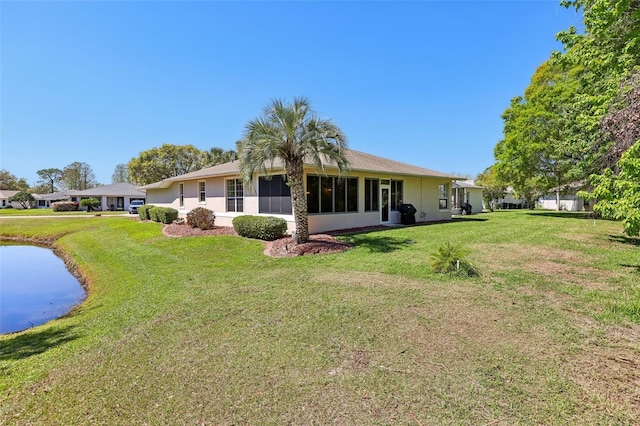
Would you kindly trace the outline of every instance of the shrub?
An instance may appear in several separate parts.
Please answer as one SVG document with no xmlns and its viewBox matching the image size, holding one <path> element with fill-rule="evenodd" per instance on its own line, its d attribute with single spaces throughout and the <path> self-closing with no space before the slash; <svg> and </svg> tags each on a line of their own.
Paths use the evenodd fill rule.
<svg viewBox="0 0 640 426">
<path fill-rule="evenodd" d="M 178 218 L 178 212 L 176 209 L 165 207 L 153 207 L 149 212 L 150 219 L 156 222 L 160 222 L 166 224 L 170 224 Z"/>
<path fill-rule="evenodd" d="M 87 199 L 82 199 L 80 202 L 80 206 L 85 207 L 86 207 L 88 212 L 99 207 L 101 203 L 97 198 L 89 198 Z"/>
<path fill-rule="evenodd" d="M 214 212 L 208 209 L 201 207 L 197 207 L 192 210 L 187 214 L 186 219 L 187 224 L 193 228 L 199 228 L 203 230 L 214 229 L 215 216 Z"/>
<path fill-rule="evenodd" d="M 144 204 L 146 205 L 139 206 L 138 209 L 138 215 L 140 220 L 151 220 L 150 216 L 149 211 L 156 206 L 149 204 Z"/>
<path fill-rule="evenodd" d="M 51 207 L 54 212 L 73 211 L 77 210 L 78 208 L 78 203 L 76 202 L 68 202 L 64 201 L 66 202 L 57 202 L 51 203 Z"/>
<path fill-rule="evenodd" d="M 466 252 L 460 247 L 447 242 L 439 246 L 436 252 L 430 254 L 430 265 L 435 272 L 446 274 L 465 276 L 476 276 L 480 275 L 479 270 L 467 260 L 465 258 Z"/>
<path fill-rule="evenodd" d="M 269 241 L 284 237 L 287 229 L 287 223 L 284 219 L 271 216 L 261 216 L 243 215 L 233 219 L 233 226 L 237 233 L 243 237 L 260 239 Z"/>
</svg>

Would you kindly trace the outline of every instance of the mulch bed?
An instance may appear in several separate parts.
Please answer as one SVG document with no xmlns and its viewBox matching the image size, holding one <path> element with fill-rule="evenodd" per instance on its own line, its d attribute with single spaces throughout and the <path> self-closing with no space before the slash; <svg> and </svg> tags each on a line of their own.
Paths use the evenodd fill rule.
<svg viewBox="0 0 640 426">
<path fill-rule="evenodd" d="M 307 243 L 299 244 L 295 243 L 292 237 L 287 237 L 273 241 L 268 241 L 264 242 L 265 246 L 264 253 L 269 256 L 276 257 L 289 257 L 318 254 L 324 254 L 337 253 L 347 250 L 352 247 L 347 243 L 339 241 L 332 235 L 324 234 L 311 235 Z M 169 224 L 164 227 L 162 231 L 165 236 L 170 237 L 201 236 L 230 235 L 238 235 L 233 227 L 216 227 L 210 230 L 202 230 L 198 228 L 193 228 L 187 225 Z"/>
</svg>

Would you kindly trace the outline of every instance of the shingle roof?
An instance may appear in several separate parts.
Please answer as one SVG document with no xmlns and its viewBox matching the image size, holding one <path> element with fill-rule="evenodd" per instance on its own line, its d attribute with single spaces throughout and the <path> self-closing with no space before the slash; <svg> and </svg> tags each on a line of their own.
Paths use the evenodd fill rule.
<svg viewBox="0 0 640 426">
<path fill-rule="evenodd" d="M 7 199 L 17 194 L 20 191 L 12 190 L 0 190 L 0 199 Z"/>
<path fill-rule="evenodd" d="M 454 175 L 436 171 L 392 160 L 358 151 L 347 149 L 345 153 L 350 166 L 350 170 L 355 171 L 365 171 L 383 173 L 389 173 L 413 176 L 419 176 L 438 177 L 455 179 L 460 177 Z M 210 167 L 178 176 L 165 179 L 163 181 L 157 182 L 140 187 L 142 190 L 169 187 L 173 182 L 194 179 L 228 175 L 237 175 L 239 172 L 239 161 L 234 161 Z M 275 161 L 272 168 L 282 168 L 282 161 Z M 327 163 L 326 167 L 329 168 L 335 167 L 335 164 Z M 305 162 L 305 165 L 314 166 L 309 162 Z"/>
<path fill-rule="evenodd" d="M 475 182 L 471 180 L 467 180 L 465 181 L 455 181 L 452 186 L 454 188 L 458 188 L 477 189 L 484 189 L 484 187 L 475 185 Z"/>
<path fill-rule="evenodd" d="M 83 196 L 128 196 L 145 197 L 145 193 L 139 190 L 138 186 L 127 183 L 117 183 L 109 185 L 101 186 L 81 191 L 79 191 L 74 195 Z"/>
</svg>

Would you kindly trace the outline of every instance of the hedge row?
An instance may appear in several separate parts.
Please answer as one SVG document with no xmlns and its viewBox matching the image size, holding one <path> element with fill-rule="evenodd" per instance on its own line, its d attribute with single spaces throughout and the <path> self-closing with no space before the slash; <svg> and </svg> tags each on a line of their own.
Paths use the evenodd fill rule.
<svg viewBox="0 0 640 426">
<path fill-rule="evenodd" d="M 149 210 L 155 207 L 157 207 L 156 206 L 149 204 L 144 204 L 146 205 L 139 206 L 138 209 L 138 215 L 140 220 L 148 220 L 152 219 L 150 217 Z"/>
<path fill-rule="evenodd" d="M 72 202 L 68 201 L 70 202 L 57 202 L 51 203 L 51 207 L 54 212 L 73 211 L 79 210 L 78 209 L 78 203 L 76 202 Z"/>
<path fill-rule="evenodd" d="M 149 208 L 148 212 L 150 220 L 161 223 L 168 224 L 173 223 L 178 217 L 178 211 L 175 209 L 167 207 L 154 207 L 150 209 Z"/>
<path fill-rule="evenodd" d="M 176 209 L 167 207 L 160 207 L 148 204 L 138 207 L 138 214 L 140 220 L 150 220 L 161 223 L 168 224 L 172 223 L 178 219 L 178 212 Z"/>
<path fill-rule="evenodd" d="M 284 219 L 271 216 L 261 216 L 243 215 L 233 219 L 233 226 L 236 232 L 241 236 L 249 238 L 253 238 L 271 241 L 284 237 L 287 229 L 287 223 Z"/>
</svg>

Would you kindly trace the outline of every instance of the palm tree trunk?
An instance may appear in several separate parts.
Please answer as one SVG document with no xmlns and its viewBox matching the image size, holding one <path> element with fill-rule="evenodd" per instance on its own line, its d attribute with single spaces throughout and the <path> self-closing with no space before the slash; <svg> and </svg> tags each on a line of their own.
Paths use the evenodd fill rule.
<svg viewBox="0 0 640 426">
<path fill-rule="evenodd" d="M 308 217 L 306 197 L 306 193 L 304 189 L 303 174 L 303 161 L 301 159 L 285 166 L 290 186 L 293 211 L 296 228 L 294 236 L 295 243 L 302 243 L 307 242 L 309 238 Z"/>
</svg>

